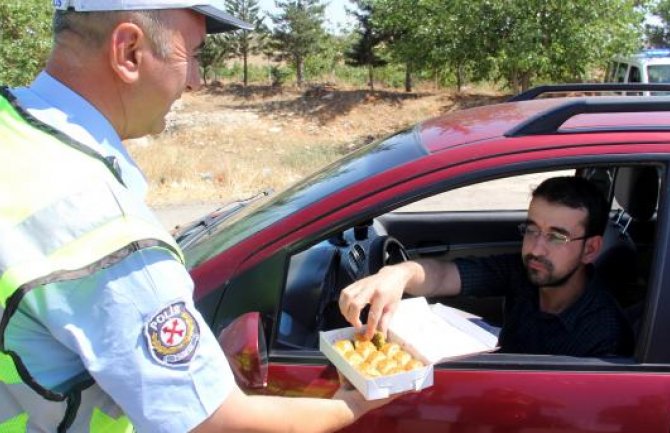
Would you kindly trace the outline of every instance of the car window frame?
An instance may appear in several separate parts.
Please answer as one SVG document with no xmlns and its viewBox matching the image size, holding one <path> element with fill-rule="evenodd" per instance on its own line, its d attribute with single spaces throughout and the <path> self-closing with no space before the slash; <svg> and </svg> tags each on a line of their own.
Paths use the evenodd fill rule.
<svg viewBox="0 0 670 433">
<path fill-rule="evenodd" d="M 639 343 L 634 358 L 576 358 L 548 355 L 506 354 L 493 353 L 472 357 L 467 360 L 438 365 L 439 369 L 477 368 L 508 369 L 520 368 L 528 370 L 554 369 L 564 371 L 592 370 L 607 371 L 670 371 L 670 352 L 665 360 L 651 364 L 643 361 L 648 350 L 642 351 Z M 463 179 L 449 179 L 445 185 L 450 185 L 467 183 L 471 184 L 485 178 L 510 176 L 521 173 L 564 168 L 576 168 L 575 164 L 561 164 L 557 161 L 542 162 L 529 161 L 519 164 L 513 169 L 509 167 L 476 173 Z M 668 180 L 668 157 L 664 156 L 661 158 L 642 155 L 635 161 L 631 161 L 631 155 L 618 156 L 607 155 L 590 157 L 580 165 L 591 166 L 599 164 L 608 165 L 612 164 L 625 165 L 632 163 L 653 163 L 662 167 L 666 184 Z M 274 348 L 274 340 L 271 340 L 271 356 L 280 359 L 310 359 L 310 363 L 326 359 L 319 352 L 311 349 L 295 351 Z M 646 329 L 647 344 L 652 339 L 658 340 L 658 334 Z M 649 274 L 659 274 L 657 259 L 655 259 Z M 668 214 L 665 210 L 666 194 L 661 197 L 663 212 L 659 203 L 659 213 Z M 300 242 L 302 249 L 318 241 L 313 239 Z M 292 247 L 285 258 L 287 268 L 291 256 L 296 250 Z M 659 276 L 663 281 L 667 280 L 670 288 L 670 272 Z M 667 239 L 670 239 L 670 230 L 667 226 L 667 217 L 664 223 Z M 645 327 L 650 319 L 648 315 L 645 319 Z M 278 305 L 276 313 L 280 313 L 281 307 Z M 276 321 L 278 327 L 279 319 L 278 315 Z M 518 364 L 523 361 L 523 368 Z M 658 243 L 656 249 L 658 255 Z"/>
</svg>

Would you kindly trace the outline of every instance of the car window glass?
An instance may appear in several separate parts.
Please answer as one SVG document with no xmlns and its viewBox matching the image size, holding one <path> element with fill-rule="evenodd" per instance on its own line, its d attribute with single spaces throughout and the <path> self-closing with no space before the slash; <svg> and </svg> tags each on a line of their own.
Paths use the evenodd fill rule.
<svg viewBox="0 0 670 433">
<path fill-rule="evenodd" d="M 649 83 L 670 83 L 670 65 L 651 65 L 647 67 L 648 79 Z"/>
<path fill-rule="evenodd" d="M 635 66 L 631 66 L 630 72 L 629 75 L 629 79 L 628 81 L 632 83 L 640 83 L 641 81 L 640 69 L 639 68 Z"/>
<path fill-rule="evenodd" d="M 318 201 L 363 179 L 369 178 L 397 165 L 399 161 L 408 162 L 424 156 L 427 151 L 418 140 L 415 132 L 411 128 L 366 146 L 352 153 L 297 183 L 280 193 L 258 204 L 240 212 L 212 227 L 190 246 L 186 265 L 191 268 L 225 250 L 245 238 L 260 231 L 296 211 Z"/>
<path fill-rule="evenodd" d="M 527 210 L 532 190 L 546 178 L 557 176 L 574 176 L 574 170 L 564 170 L 559 171 L 538 173 L 516 176 L 479 183 L 449 191 L 429 197 L 398 209 L 395 212 L 425 212 L 448 211 L 509 210 Z M 500 194 L 500 191 L 505 191 L 505 194 Z"/>
<path fill-rule="evenodd" d="M 443 254 L 444 259 L 490 254 L 505 254 L 518 250 L 520 243 L 517 230 L 511 237 L 506 234 L 507 215 L 496 221 L 496 211 L 517 210 L 526 211 L 533 189 L 546 178 L 558 176 L 583 176 L 594 182 L 608 195 L 614 191 L 614 181 L 645 180 L 639 185 L 647 190 L 653 180 L 649 180 L 649 166 L 609 167 L 602 166 L 519 175 L 482 182 L 436 195 L 377 218 L 375 223 L 371 221 L 343 231 L 291 255 L 286 277 L 273 348 L 281 350 L 318 350 L 320 331 L 349 326 L 339 312 L 337 300 L 340 290 L 363 276 L 350 264 L 361 259 L 365 269 L 370 261 L 371 245 L 376 238 L 386 234 L 399 240 L 412 258 Z M 626 211 L 646 196 L 628 188 L 622 188 L 623 207 L 614 199 L 609 227 L 614 229 L 605 235 L 604 244 L 609 245 L 605 262 L 595 263 L 600 275 L 608 281 L 618 281 L 612 293 L 632 325 L 635 335 L 639 335 L 642 323 L 651 259 L 653 255 L 655 216 L 645 219 L 632 217 Z M 463 310 L 482 318 L 486 324 L 498 327 L 502 325 L 503 297 L 485 297 L 478 300 L 468 296 L 434 300 Z M 441 232 L 450 232 L 448 237 L 436 236 L 436 240 L 443 239 L 450 243 L 450 248 L 440 249 L 438 244 L 422 244 L 420 238 Z M 437 210 L 457 211 L 445 213 L 446 219 L 435 215 L 420 215 Z M 421 232 L 420 225 L 431 224 L 440 230 L 431 229 Z M 478 223 L 477 214 L 482 210 L 491 211 Z M 403 232 L 403 224 L 411 228 L 409 235 Z M 381 224 L 385 230 L 379 233 L 374 224 Z M 414 214 L 402 214 L 407 210 L 413 210 Z M 495 252 L 496 248 L 511 250 Z M 658 179 L 664 178 L 659 170 Z"/>
<path fill-rule="evenodd" d="M 611 82 L 613 81 L 617 65 L 617 63 L 615 62 L 610 62 L 607 67 L 607 71 L 605 77 L 605 82 Z"/>
<path fill-rule="evenodd" d="M 618 82 L 621 83 L 625 82 L 626 75 L 628 66 L 626 63 L 619 63 L 616 73 L 614 82 Z"/>
</svg>

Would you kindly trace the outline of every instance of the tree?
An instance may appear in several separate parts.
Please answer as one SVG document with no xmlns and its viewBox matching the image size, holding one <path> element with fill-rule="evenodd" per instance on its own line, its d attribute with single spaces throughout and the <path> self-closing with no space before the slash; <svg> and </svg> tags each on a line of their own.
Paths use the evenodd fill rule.
<svg viewBox="0 0 670 433">
<path fill-rule="evenodd" d="M 229 56 L 232 51 L 228 40 L 224 34 L 210 34 L 212 35 L 207 35 L 205 43 L 200 53 L 199 61 L 202 69 L 202 74 L 205 86 L 207 83 L 207 79 L 208 73 L 214 70 L 216 66 L 220 64 L 222 60 Z M 216 80 L 216 75 L 212 78 Z"/>
<path fill-rule="evenodd" d="M 658 47 L 670 46 L 670 0 L 659 0 L 655 4 L 650 6 L 650 13 L 658 17 L 661 21 L 660 25 L 647 25 L 645 29 L 648 45 Z"/>
<path fill-rule="evenodd" d="M 486 79 L 494 68 L 490 57 L 493 50 L 490 35 L 496 30 L 490 27 L 491 10 L 493 2 L 486 0 L 454 0 L 447 2 L 439 0 L 424 0 L 424 5 L 430 12 L 426 17 L 422 25 L 430 29 L 425 38 L 429 48 L 425 55 L 425 64 L 432 69 L 450 71 L 456 78 L 457 89 L 459 93 L 467 79 Z"/>
<path fill-rule="evenodd" d="M 387 64 L 386 60 L 377 54 L 377 47 L 382 43 L 389 39 L 381 30 L 375 28 L 372 23 L 371 17 L 373 14 L 373 6 L 370 0 L 349 0 L 356 5 L 357 9 L 347 11 L 358 19 L 358 25 L 355 31 L 359 37 L 356 42 L 349 50 L 345 52 L 345 60 L 347 64 L 354 66 L 363 66 L 368 68 L 368 85 L 371 90 L 374 90 L 374 67 L 383 66 Z"/>
<path fill-rule="evenodd" d="M 302 87 L 304 76 L 304 62 L 306 57 L 319 51 L 321 41 L 325 34 L 323 27 L 325 5 L 321 4 L 319 0 L 278 0 L 274 2 L 281 12 L 270 16 L 274 24 L 273 38 L 275 42 L 275 48 L 279 55 L 279 59 L 285 59 L 291 62 L 295 68 L 297 85 Z"/>
<path fill-rule="evenodd" d="M 645 0 L 594 0 L 590 1 L 540 0 L 413 0 L 372 0 L 373 10 L 372 20 L 375 26 L 389 32 L 391 39 L 389 47 L 394 60 L 407 65 L 408 71 L 429 68 L 434 71 L 443 68 L 453 70 L 459 87 L 468 76 L 477 79 L 486 78 L 495 72 L 514 90 L 527 88 L 534 80 L 569 81 L 584 79 L 591 68 L 601 65 L 614 54 L 638 49 L 641 44 L 642 21 L 644 17 Z"/>
<path fill-rule="evenodd" d="M 49 3 L 42 0 L 5 0 L 0 3 L 0 83 L 4 85 L 15 86 L 28 84 L 32 79 L 44 66 L 51 48 L 51 25 L 52 9 Z"/>
<path fill-rule="evenodd" d="M 491 21 L 496 31 L 488 36 L 493 44 L 497 67 L 513 91 L 526 90 L 537 77 L 554 81 L 573 81 L 583 79 L 590 67 L 602 64 L 614 54 L 639 49 L 641 42 L 643 11 L 636 7 L 638 2 L 631 0 L 592 0 L 588 2 L 573 2 L 561 0 L 518 0 L 511 2 L 501 1 L 492 12 Z"/>
<path fill-rule="evenodd" d="M 227 34 L 228 45 L 233 55 L 243 58 L 243 84 L 245 88 L 248 84 L 248 57 L 252 54 L 256 54 L 260 51 L 263 40 L 268 31 L 263 24 L 264 17 L 260 15 L 260 11 L 257 0 L 226 0 L 226 9 L 232 15 L 255 26 L 253 31 L 241 30 Z"/>
<path fill-rule="evenodd" d="M 352 44 L 352 34 L 337 34 L 325 33 L 321 39 L 318 52 L 306 56 L 304 64 L 305 73 L 321 77 L 328 76 L 329 79 L 333 80 L 336 67 L 343 62 L 345 53 Z"/>
<path fill-rule="evenodd" d="M 429 60 L 434 41 L 433 27 L 426 24 L 426 20 L 430 17 L 432 12 L 429 1 L 419 0 L 415 1 L 401 0 L 373 0 L 372 5 L 373 14 L 371 15 L 372 25 L 388 38 L 388 51 L 392 59 L 398 63 L 405 65 L 405 92 L 412 92 L 412 72 L 428 65 Z"/>
</svg>

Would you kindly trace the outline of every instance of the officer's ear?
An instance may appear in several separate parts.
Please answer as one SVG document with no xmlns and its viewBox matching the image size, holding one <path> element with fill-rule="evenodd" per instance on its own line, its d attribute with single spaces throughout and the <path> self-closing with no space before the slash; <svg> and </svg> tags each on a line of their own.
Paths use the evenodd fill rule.
<svg viewBox="0 0 670 433">
<path fill-rule="evenodd" d="M 148 47 L 148 42 L 143 31 L 140 27 L 132 23 L 124 22 L 117 25 L 112 32 L 109 41 L 109 59 L 112 69 L 121 81 L 128 84 L 136 82 L 139 78 L 140 65 L 143 59 L 144 52 Z"/>
</svg>

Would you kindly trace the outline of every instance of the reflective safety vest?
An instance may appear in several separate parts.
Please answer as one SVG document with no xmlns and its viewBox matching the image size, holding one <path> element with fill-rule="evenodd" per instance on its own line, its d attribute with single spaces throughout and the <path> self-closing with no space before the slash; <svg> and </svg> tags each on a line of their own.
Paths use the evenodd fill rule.
<svg viewBox="0 0 670 433">
<path fill-rule="evenodd" d="M 32 431 L 115 432 L 133 431 L 130 423 L 113 401 L 89 377 L 77 378 L 67 391 L 59 392 L 43 387 L 31 374 L 18 353 L 5 345 L 5 334 L 22 300 L 32 289 L 56 282 L 82 278 L 119 262 L 134 252 L 147 248 L 164 248 L 183 262 L 180 249 L 148 208 L 126 189 L 118 172 L 112 163 L 94 151 L 37 120 L 20 108 L 7 88 L 0 88 L 0 250 L 0 433 L 20 433 Z"/>
</svg>

